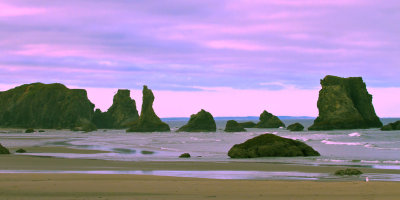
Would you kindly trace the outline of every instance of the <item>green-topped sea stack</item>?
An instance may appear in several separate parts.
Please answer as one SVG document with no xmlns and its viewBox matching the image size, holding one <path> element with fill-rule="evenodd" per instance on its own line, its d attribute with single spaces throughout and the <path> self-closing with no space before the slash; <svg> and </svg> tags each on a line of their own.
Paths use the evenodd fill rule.
<svg viewBox="0 0 400 200">
<path fill-rule="evenodd" d="M 252 128 L 256 127 L 257 124 L 255 122 L 249 121 L 247 122 L 240 122 L 239 124 L 244 128 Z"/>
<path fill-rule="evenodd" d="M 10 154 L 10 151 L 5 147 L 0 144 L 0 154 Z"/>
<path fill-rule="evenodd" d="M 382 127 L 381 130 L 384 131 L 400 130 L 400 120 L 392 123 L 389 123 Z"/>
<path fill-rule="evenodd" d="M 137 121 L 139 117 L 137 109 L 135 100 L 130 98 L 130 91 L 125 89 L 119 89 L 117 93 L 114 95 L 113 102 L 112 106 L 108 110 L 107 112 L 102 112 L 97 108 L 94 114 L 93 121 L 98 128 L 106 128 L 119 129 L 126 128 L 130 125 Z"/>
<path fill-rule="evenodd" d="M 208 112 L 202 109 L 201 111 L 200 111 L 196 114 L 191 115 L 189 122 L 185 125 L 178 129 L 178 132 L 215 132 L 216 130 L 216 124 L 214 119 L 212 115 Z"/>
<path fill-rule="evenodd" d="M 260 121 L 257 123 L 256 128 L 274 128 L 285 127 L 285 124 L 276 116 L 270 113 L 265 110 L 264 110 L 262 114 L 260 116 Z"/>
<path fill-rule="evenodd" d="M 237 121 L 233 120 L 229 120 L 228 122 L 227 120 L 226 126 L 224 131 L 227 132 L 244 132 L 246 131 Z"/>
<path fill-rule="evenodd" d="M 268 157 L 285 157 L 308 156 L 319 156 L 320 154 L 311 147 L 304 143 L 299 141 L 285 138 L 281 137 L 271 134 L 263 134 L 248 140 L 243 143 L 239 144 L 235 144 L 228 152 L 228 156 L 232 158 L 245 158 Z"/>
<path fill-rule="evenodd" d="M 166 132 L 170 131 L 170 129 L 169 125 L 161 121 L 161 120 L 155 113 L 152 106 L 155 98 L 152 91 L 146 86 L 143 86 L 143 100 L 141 112 L 139 119 L 136 122 L 132 123 L 131 127 L 126 131 L 129 132 Z"/>
<path fill-rule="evenodd" d="M 287 128 L 287 130 L 294 131 L 302 131 L 304 130 L 304 126 L 302 124 L 298 123 L 296 123 L 289 125 Z"/>
<path fill-rule="evenodd" d="M 355 77 L 343 78 L 329 75 L 320 81 L 322 88 L 319 93 L 319 97 L 317 105 L 319 111 L 319 115 L 315 120 L 313 125 L 308 130 L 321 130 L 344 129 L 352 129 L 367 128 L 382 127 L 382 123 L 376 114 L 372 102 L 372 95 L 369 94 L 366 88 L 366 85 L 361 77 Z"/>
<path fill-rule="evenodd" d="M 30 84 L 25 84 L 3 92 L 0 92 L 0 127 L 7 127 L 34 128 L 45 128 L 49 129 L 62 128 L 74 128 L 82 119 L 91 120 L 94 113 L 94 106 L 89 100 L 87 96 L 86 90 L 80 89 L 70 89 L 63 85 L 58 83 L 51 84 L 35 83 Z"/>
</svg>

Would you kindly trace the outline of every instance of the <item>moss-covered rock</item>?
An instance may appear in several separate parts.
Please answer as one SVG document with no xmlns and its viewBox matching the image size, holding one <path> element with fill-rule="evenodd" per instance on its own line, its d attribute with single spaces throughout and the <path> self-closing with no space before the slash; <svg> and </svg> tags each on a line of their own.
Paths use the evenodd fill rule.
<svg viewBox="0 0 400 200">
<path fill-rule="evenodd" d="M 227 120 L 226 126 L 224 131 L 227 132 L 244 132 L 246 131 L 237 121 L 233 120 L 229 120 L 228 122 Z"/>
<path fill-rule="evenodd" d="M 358 176 L 362 174 L 363 174 L 360 170 L 351 168 L 348 168 L 344 170 L 337 170 L 335 173 L 335 175 L 340 176 L 354 176 L 352 175 Z"/>
<path fill-rule="evenodd" d="M 10 151 L 5 147 L 0 144 L 0 154 L 10 154 Z"/>
<path fill-rule="evenodd" d="M 260 121 L 257 123 L 256 128 L 274 128 L 285 127 L 285 124 L 276 116 L 270 113 L 265 110 L 264 110 L 262 114 L 260 116 Z"/>
<path fill-rule="evenodd" d="M 143 101 L 142 106 L 141 113 L 138 120 L 136 122 L 132 123 L 131 122 L 131 127 L 126 131 L 129 132 L 165 132 L 170 131 L 170 129 L 169 125 L 161 121 L 161 120 L 155 113 L 152 106 L 153 106 L 154 99 L 155 99 L 152 91 L 145 86 L 143 88 Z"/>
<path fill-rule="evenodd" d="M 399 130 L 400 130 L 400 120 L 392 123 L 389 123 L 382 127 L 381 130 L 384 131 Z"/>
<path fill-rule="evenodd" d="M 320 130 L 343 129 L 371 128 L 374 127 L 382 127 L 382 123 L 376 114 L 372 102 L 372 96 L 367 91 L 366 86 L 361 77 L 357 77 L 343 78 L 329 75 L 320 81 L 322 88 L 319 93 L 319 97 L 317 105 L 319 110 L 319 115 L 315 120 L 313 125 L 308 130 Z"/>
<path fill-rule="evenodd" d="M 215 132 L 216 130 L 216 124 L 214 119 L 212 115 L 208 112 L 202 109 L 201 111 L 200 111 L 196 114 L 191 115 L 189 122 L 185 125 L 178 129 L 178 132 L 183 132 L 181 131 L 188 132 Z"/>
<path fill-rule="evenodd" d="M 32 133 L 36 131 L 32 128 L 29 128 L 25 130 L 25 133 Z"/>
<path fill-rule="evenodd" d="M 287 128 L 288 130 L 293 131 L 302 131 L 304 130 L 304 126 L 302 124 L 298 123 L 296 123 L 289 125 Z"/>
<path fill-rule="evenodd" d="M 86 91 L 81 89 L 69 89 L 63 85 L 58 83 L 50 84 L 35 83 L 31 84 L 26 84 L 0 93 L 0 127 L 45 128 L 51 129 L 58 128 L 71 128 L 81 119 L 91 120 L 94 112 L 94 106 L 87 97 Z"/>
<path fill-rule="evenodd" d="M 239 144 L 235 144 L 228 152 L 228 156 L 232 158 L 245 158 L 268 157 L 284 157 L 307 156 L 319 156 L 320 154 L 311 147 L 304 143 L 299 141 L 285 138 L 281 137 L 271 134 L 264 134 L 248 140 L 243 143 Z"/>
<path fill-rule="evenodd" d="M 255 122 L 249 121 L 247 122 L 240 122 L 239 124 L 244 128 L 255 128 L 257 124 Z"/>
<path fill-rule="evenodd" d="M 184 153 L 180 155 L 179 158 L 189 158 L 192 156 L 188 153 Z"/>
</svg>

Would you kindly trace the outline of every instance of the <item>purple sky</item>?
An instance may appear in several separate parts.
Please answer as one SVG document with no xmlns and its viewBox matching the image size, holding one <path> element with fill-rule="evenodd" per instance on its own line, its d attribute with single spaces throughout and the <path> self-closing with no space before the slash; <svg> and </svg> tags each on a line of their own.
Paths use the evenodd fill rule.
<svg viewBox="0 0 400 200">
<path fill-rule="evenodd" d="M 396 0 L 377 1 L 373 0 L 295 0 L 251 0 L 203 0 L 193 1 L 183 0 L 145 1 L 111 0 L 107 1 L 91 0 L 6 1 L 0 0 L 0 90 L 24 83 L 39 82 L 49 83 L 59 82 L 71 87 L 91 88 L 90 97 L 95 104 L 104 110 L 108 108 L 112 96 L 105 98 L 100 95 L 120 87 L 139 91 L 144 83 L 160 95 L 155 104 L 161 116 L 187 116 L 206 106 L 217 116 L 234 115 L 238 116 L 257 115 L 264 109 L 272 110 L 281 115 L 317 115 L 316 102 L 320 79 L 329 74 L 341 76 L 362 76 L 374 98 L 375 107 L 379 116 L 400 116 L 400 64 L 400 2 Z M 166 94 L 179 96 L 181 103 L 177 106 L 171 105 L 172 99 Z M 231 100 L 232 107 L 225 106 L 221 100 Z M 249 101 L 253 103 L 247 107 L 237 108 Z M 292 102 L 298 99 L 301 104 Z"/>
</svg>

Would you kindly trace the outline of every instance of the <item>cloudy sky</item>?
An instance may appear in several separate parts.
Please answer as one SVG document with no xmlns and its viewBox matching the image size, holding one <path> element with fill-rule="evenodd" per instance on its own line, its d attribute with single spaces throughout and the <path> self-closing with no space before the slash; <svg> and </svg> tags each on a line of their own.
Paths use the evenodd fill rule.
<svg viewBox="0 0 400 200">
<path fill-rule="evenodd" d="M 304 115 L 315 116 L 319 113 L 316 107 L 320 79 L 329 74 L 341 76 L 362 76 L 374 98 L 375 109 L 380 117 L 400 116 L 400 2 L 396 0 L 377 1 L 373 0 L 251 0 L 192 0 L 135 1 L 121 0 L 54 0 L 40 1 L 0 0 L 0 89 L 4 90 L 23 83 L 40 82 L 48 83 L 59 82 L 71 87 L 87 89 L 91 99 L 101 110 L 106 110 L 111 103 L 116 88 L 132 88 L 132 96 L 140 103 L 140 88 L 145 84 L 155 91 L 156 97 L 155 108 L 161 117 L 186 116 L 204 107 L 217 116 L 238 116 L 259 115 L 264 108 L 278 115 Z"/>
</svg>

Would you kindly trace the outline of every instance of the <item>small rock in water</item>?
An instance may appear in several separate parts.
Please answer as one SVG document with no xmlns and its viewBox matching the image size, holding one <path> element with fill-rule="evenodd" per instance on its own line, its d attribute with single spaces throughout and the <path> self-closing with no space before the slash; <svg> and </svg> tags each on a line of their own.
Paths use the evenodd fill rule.
<svg viewBox="0 0 400 200">
<path fill-rule="evenodd" d="M 26 153 L 27 151 L 21 148 L 17 150 L 16 153 Z"/>
<path fill-rule="evenodd" d="M 188 153 L 184 153 L 180 155 L 179 158 L 189 158 L 192 156 Z"/>
<path fill-rule="evenodd" d="M 35 132 L 33 128 L 29 128 L 25 130 L 25 133 L 31 133 Z"/>
<path fill-rule="evenodd" d="M 337 170 L 335 173 L 335 175 L 340 176 L 350 176 L 354 175 L 357 176 L 363 174 L 363 172 L 359 171 L 361 170 L 350 168 L 348 168 L 344 170 Z"/>
<path fill-rule="evenodd" d="M 141 154 L 145 154 L 149 155 L 150 154 L 154 154 L 154 152 L 152 151 L 143 150 L 142 149 Z"/>
</svg>

